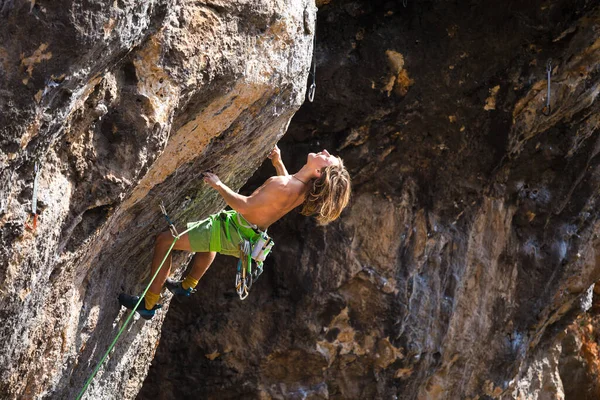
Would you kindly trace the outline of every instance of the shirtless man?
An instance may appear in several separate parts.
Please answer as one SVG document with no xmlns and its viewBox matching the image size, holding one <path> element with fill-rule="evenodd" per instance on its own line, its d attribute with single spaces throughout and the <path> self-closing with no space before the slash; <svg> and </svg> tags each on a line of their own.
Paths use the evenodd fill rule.
<svg viewBox="0 0 600 400">
<path fill-rule="evenodd" d="M 217 175 L 209 172 L 204 172 L 204 181 L 218 191 L 233 211 L 221 212 L 201 221 L 188 223 L 188 228 L 194 228 L 176 241 L 173 249 L 194 252 L 191 271 L 182 282 L 168 279 L 171 267 L 171 257 L 168 258 L 156 277 L 136 311 L 145 319 L 151 319 L 157 309 L 162 306 L 158 303 L 163 285 L 174 294 L 188 296 L 193 293 L 198 282 L 212 263 L 217 253 L 239 257 L 239 245 L 242 240 L 266 230 L 271 225 L 296 207 L 303 205 L 301 213 L 305 215 L 316 215 L 317 223 L 324 225 L 338 218 L 348 203 L 351 190 L 349 175 L 340 158 L 333 156 L 326 150 L 308 154 L 306 164 L 295 174 L 289 175 L 282 161 L 279 148 L 276 146 L 269 155 L 278 175 L 270 178 L 249 196 L 240 195 L 221 182 Z M 168 230 L 158 235 L 155 246 L 152 264 L 152 277 L 174 241 Z M 140 298 L 122 293 L 119 297 L 120 304 L 132 310 Z M 221 223 L 221 219 L 227 219 L 227 223 Z M 220 232 L 212 228 L 217 225 Z"/>
</svg>

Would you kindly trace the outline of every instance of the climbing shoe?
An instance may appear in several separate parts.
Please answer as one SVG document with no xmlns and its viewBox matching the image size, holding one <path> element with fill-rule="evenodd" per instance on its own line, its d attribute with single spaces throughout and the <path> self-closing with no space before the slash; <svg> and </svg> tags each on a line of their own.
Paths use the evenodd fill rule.
<svg viewBox="0 0 600 400">
<path fill-rule="evenodd" d="M 166 288 L 172 293 L 175 295 L 184 296 L 188 297 L 189 296 L 193 293 L 197 291 L 196 290 L 192 288 L 185 289 L 181 286 L 183 281 L 179 281 L 168 278 L 165 283 Z"/>
<path fill-rule="evenodd" d="M 145 309 L 145 302 L 143 299 L 140 303 L 136 309 L 135 307 L 139 299 L 139 296 L 135 296 L 129 295 L 125 293 L 121 293 L 118 298 L 120 304 L 124 307 L 130 310 L 134 310 L 139 313 L 141 317 L 147 320 L 152 319 L 155 314 L 156 310 L 162 308 L 162 304 L 156 304 L 151 310 Z"/>
</svg>

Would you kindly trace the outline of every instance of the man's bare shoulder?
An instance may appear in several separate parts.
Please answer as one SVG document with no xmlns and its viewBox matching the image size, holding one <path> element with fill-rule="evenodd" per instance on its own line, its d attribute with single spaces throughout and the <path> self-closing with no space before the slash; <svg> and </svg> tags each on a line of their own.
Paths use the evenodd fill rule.
<svg viewBox="0 0 600 400">
<path fill-rule="evenodd" d="M 290 178 L 290 176 L 274 176 L 267 179 L 263 185 L 256 191 L 263 191 L 266 193 L 271 193 L 278 197 L 279 199 L 284 200 L 284 198 L 297 195 L 299 191 L 297 187 L 292 183 L 294 183 Z"/>
<path fill-rule="evenodd" d="M 280 176 L 274 176 L 267 179 L 260 187 L 256 189 L 253 195 L 257 195 L 261 193 L 280 192 L 286 190 L 286 186 L 289 181 L 288 177 Z"/>
<path fill-rule="evenodd" d="M 289 184 L 289 177 L 287 176 L 272 176 L 266 180 L 264 185 L 268 185 L 274 187 L 278 187 L 282 188 Z"/>
</svg>

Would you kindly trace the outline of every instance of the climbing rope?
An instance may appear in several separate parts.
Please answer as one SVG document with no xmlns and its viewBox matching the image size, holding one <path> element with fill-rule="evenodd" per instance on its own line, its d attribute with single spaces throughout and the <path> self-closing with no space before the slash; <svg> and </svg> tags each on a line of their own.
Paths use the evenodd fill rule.
<svg viewBox="0 0 600 400">
<path fill-rule="evenodd" d="M 76 399 L 79 400 L 82 398 L 91 382 L 114 347 L 119 338 L 125 330 L 136 311 L 135 311 L 143 300 L 145 295 L 157 276 L 171 252 L 176 242 L 185 234 L 196 227 L 192 226 L 180 234 L 174 235 L 174 239 L 164 258 L 140 297 L 130 314 L 105 353 L 86 382 Z M 171 229 L 171 226 L 174 226 L 166 213 L 166 209 L 164 207 L 164 203 L 161 202 L 161 210 L 166 217 Z M 174 232 L 177 232 L 175 228 Z M 173 234 L 173 230 L 170 232 Z"/>
<path fill-rule="evenodd" d="M 248 295 L 254 279 L 255 281 L 263 271 L 263 261 L 269 253 L 274 244 L 272 240 L 262 231 L 261 237 L 255 245 L 258 244 L 253 250 L 253 243 L 246 240 L 242 241 L 240 259 L 236 276 L 236 290 L 243 301 Z M 163 202 L 161 200 L 160 207 L 161 211 L 169 224 L 169 228 L 174 239 L 165 256 L 135 305 L 129 314 L 123 325 L 95 368 L 75 400 L 81 400 L 87 389 L 120 337 L 127 327 L 138 307 L 144 299 L 147 292 L 161 270 L 176 243 L 183 235 L 196 228 L 196 225 L 192 225 L 186 230 L 181 233 L 178 233 L 172 221 L 169 217 Z M 252 271 L 252 261 L 254 257 L 256 264 L 256 270 Z M 226 225 L 226 230 L 230 229 Z M 238 216 L 238 222 L 241 224 Z"/>
<path fill-rule="evenodd" d="M 312 73 L 312 83 L 309 88 L 307 96 L 309 102 L 313 102 L 316 90 L 316 55 L 315 57 L 316 51 L 316 20 L 315 23 L 315 28 L 314 26 L 315 31 L 313 37 L 313 57 L 312 64 L 313 68 Z"/>
<path fill-rule="evenodd" d="M 544 115 L 549 116 L 551 113 L 551 107 L 550 103 L 551 99 L 551 82 L 552 64 L 552 60 L 550 57 L 547 61 L 546 65 L 547 79 L 547 102 L 546 106 L 542 111 Z"/>
</svg>

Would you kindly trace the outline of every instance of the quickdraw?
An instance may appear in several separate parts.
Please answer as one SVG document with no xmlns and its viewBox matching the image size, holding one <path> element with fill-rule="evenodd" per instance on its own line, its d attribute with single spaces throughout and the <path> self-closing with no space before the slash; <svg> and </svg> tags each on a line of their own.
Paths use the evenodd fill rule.
<svg viewBox="0 0 600 400">
<path fill-rule="evenodd" d="M 25 225 L 26 229 L 31 230 L 29 231 L 35 232 L 37 228 L 38 217 L 37 208 L 37 198 L 38 182 L 41 169 L 38 162 L 36 160 L 34 167 L 35 174 L 33 186 L 32 203 L 30 217 Z M 29 220 L 32 220 L 32 225 L 29 224 Z"/>
<path fill-rule="evenodd" d="M 548 59 L 546 64 L 547 80 L 547 101 L 546 105 L 542 111 L 545 116 L 549 116 L 551 113 L 551 102 L 550 104 L 551 98 L 551 83 L 552 63 L 552 58 Z"/>
<path fill-rule="evenodd" d="M 244 300 L 248 295 L 254 281 L 256 281 L 263 271 L 263 263 L 267 256 L 270 252 L 274 244 L 272 240 L 266 233 L 261 231 L 255 243 L 248 240 L 243 240 L 240 244 L 240 257 L 237 266 L 237 271 L 235 281 L 236 291 L 241 300 Z"/>
<path fill-rule="evenodd" d="M 252 269 L 252 260 L 250 257 L 250 249 L 249 251 L 250 244 L 248 240 L 243 240 L 240 244 L 240 257 L 238 261 L 235 282 L 236 291 L 240 298 L 240 300 L 244 300 L 248 295 L 253 282 Z"/>
<path fill-rule="evenodd" d="M 161 202 L 159 206 L 161 211 L 165 218 L 169 226 L 169 229 L 171 233 L 174 238 L 178 238 L 179 234 L 174 224 L 171 220 L 168 215 L 163 201 L 161 199 Z"/>
<path fill-rule="evenodd" d="M 316 56 L 315 58 L 316 50 L 316 21 L 315 24 L 315 30 L 313 38 L 313 57 L 312 64 L 313 68 L 312 73 L 312 83 L 309 88 L 307 96 L 309 102 L 313 102 L 316 90 Z"/>
</svg>

